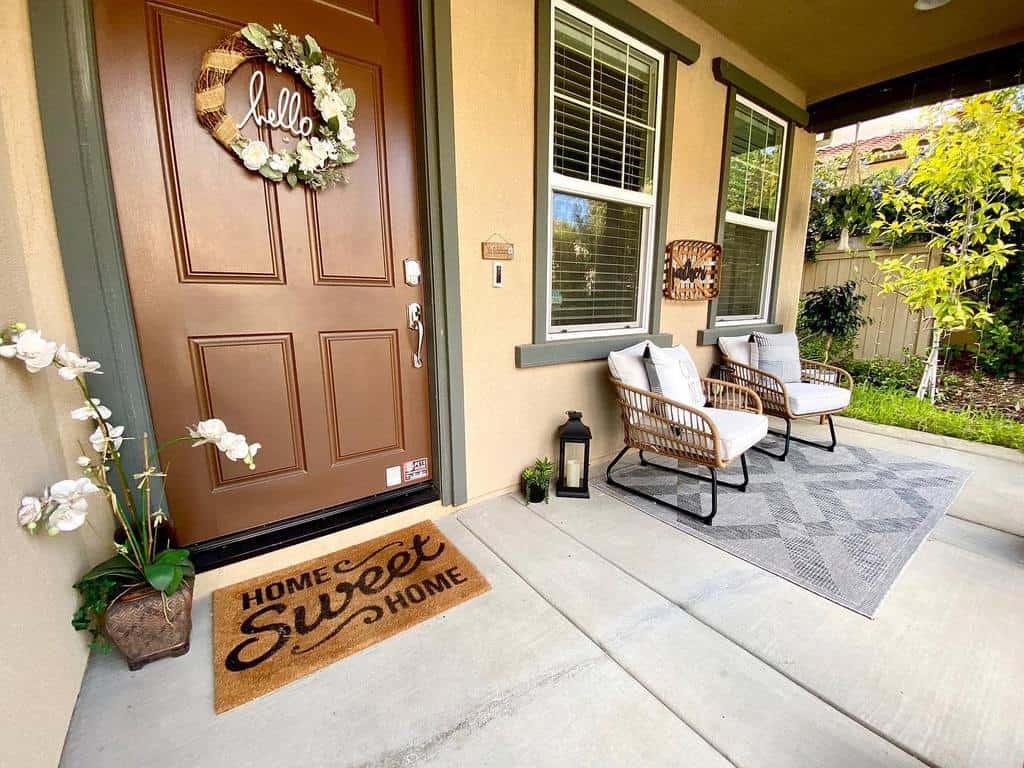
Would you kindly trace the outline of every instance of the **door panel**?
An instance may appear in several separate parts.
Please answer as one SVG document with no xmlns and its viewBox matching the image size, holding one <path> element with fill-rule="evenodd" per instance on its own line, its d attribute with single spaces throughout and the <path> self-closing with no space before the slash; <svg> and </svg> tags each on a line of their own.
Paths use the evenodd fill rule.
<svg viewBox="0 0 1024 768">
<path fill-rule="evenodd" d="M 156 436 L 161 442 L 182 432 L 186 424 L 215 416 L 262 445 L 254 473 L 211 449 L 172 448 L 168 501 L 180 542 L 194 543 L 371 496 L 388 489 L 386 469 L 431 455 L 427 367 L 413 367 L 417 335 L 407 328 L 407 304 L 423 301 L 423 286 L 409 287 L 401 280 L 401 260 L 422 255 L 419 212 L 414 3 L 400 0 L 295 0 L 285 3 L 256 0 L 94 0 L 98 63 L 111 165 L 130 288 Z M 202 54 L 225 35 L 251 21 L 282 24 L 295 34 L 312 34 L 338 64 L 343 82 L 357 91 L 356 129 L 360 159 L 348 168 L 350 183 L 319 194 L 272 183 L 247 170 L 202 128 L 194 115 L 193 88 Z M 314 115 L 311 99 L 296 77 L 257 63 L 238 69 L 228 83 L 228 110 L 238 121 L 248 110 L 248 79 L 258 65 L 265 77 L 264 110 L 275 103 L 282 85 L 306 94 L 303 114 Z M 277 148 L 296 138 L 249 122 L 242 131 Z"/>
</svg>

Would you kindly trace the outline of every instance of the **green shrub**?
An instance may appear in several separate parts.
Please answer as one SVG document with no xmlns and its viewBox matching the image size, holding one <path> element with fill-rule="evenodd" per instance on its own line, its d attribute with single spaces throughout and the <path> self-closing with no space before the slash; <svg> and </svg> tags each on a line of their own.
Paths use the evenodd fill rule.
<svg viewBox="0 0 1024 768">
<path fill-rule="evenodd" d="M 844 415 L 870 422 L 890 425 L 1017 449 L 1024 450 L 1024 424 L 997 413 L 973 410 L 967 411 L 948 411 L 934 405 L 927 400 L 919 400 L 913 394 L 896 389 L 881 389 L 858 383 L 855 387 L 852 400 Z"/>
<path fill-rule="evenodd" d="M 857 383 L 884 390 L 898 390 L 916 392 L 925 366 L 925 361 L 914 355 L 908 350 L 904 350 L 903 360 L 896 360 L 884 357 L 877 357 L 867 360 L 844 360 L 843 365 L 851 374 Z"/>
<path fill-rule="evenodd" d="M 860 312 L 866 296 L 856 293 L 856 283 L 852 280 L 839 285 L 827 285 L 808 292 L 802 300 L 798 317 L 798 333 L 804 331 L 820 342 L 815 345 L 815 351 L 823 362 L 828 363 L 831 356 L 840 359 L 852 349 L 853 342 L 859 329 L 871 321 Z"/>
</svg>

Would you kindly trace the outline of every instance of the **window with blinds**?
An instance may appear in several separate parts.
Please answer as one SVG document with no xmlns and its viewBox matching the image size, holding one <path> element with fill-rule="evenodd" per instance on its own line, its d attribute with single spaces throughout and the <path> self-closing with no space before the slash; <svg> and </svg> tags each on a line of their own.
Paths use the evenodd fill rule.
<svg viewBox="0 0 1024 768">
<path fill-rule="evenodd" d="M 732 128 L 729 138 L 729 149 L 721 283 L 716 315 L 716 324 L 761 322 L 768 320 L 780 196 L 783 182 L 782 168 L 787 128 L 783 121 L 737 95 L 731 122 Z"/>
<path fill-rule="evenodd" d="M 594 335 L 645 329 L 650 299 L 653 238 L 650 232 L 654 219 L 662 55 L 561 0 L 554 0 L 552 53 L 549 302 L 548 336 L 562 338 L 567 334 Z"/>
</svg>

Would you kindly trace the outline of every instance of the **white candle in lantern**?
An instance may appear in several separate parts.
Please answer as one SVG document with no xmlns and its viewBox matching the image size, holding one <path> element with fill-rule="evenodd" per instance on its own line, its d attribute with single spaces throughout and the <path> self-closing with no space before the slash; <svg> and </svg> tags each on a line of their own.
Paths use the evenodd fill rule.
<svg viewBox="0 0 1024 768">
<path fill-rule="evenodd" d="M 579 460 L 568 459 L 565 466 L 566 486 L 575 488 L 580 486 L 581 472 L 581 466 Z"/>
</svg>

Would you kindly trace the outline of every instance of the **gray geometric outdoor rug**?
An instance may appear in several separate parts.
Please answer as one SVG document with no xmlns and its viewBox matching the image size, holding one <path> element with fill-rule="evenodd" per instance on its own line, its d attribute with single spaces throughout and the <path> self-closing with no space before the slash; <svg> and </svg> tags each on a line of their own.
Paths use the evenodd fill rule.
<svg viewBox="0 0 1024 768">
<path fill-rule="evenodd" d="M 865 616 L 873 617 L 899 573 L 965 484 L 970 472 L 945 465 L 853 446 L 838 446 L 833 453 L 793 442 L 785 463 L 753 450 L 747 453 L 750 481 L 746 493 L 719 486 L 718 511 L 711 526 L 605 483 L 605 464 L 592 469 L 592 483 L 602 491 L 678 529 Z M 683 508 L 709 514 L 711 499 L 709 484 L 637 464 L 637 452 L 632 452 L 613 471 L 616 479 Z M 738 460 L 718 477 L 728 482 L 743 480 Z M 776 452 L 781 448 L 781 440 L 767 439 L 760 444 Z M 671 460 L 647 453 L 649 459 L 668 465 Z M 706 468 L 681 465 L 690 471 L 707 472 Z"/>
</svg>

